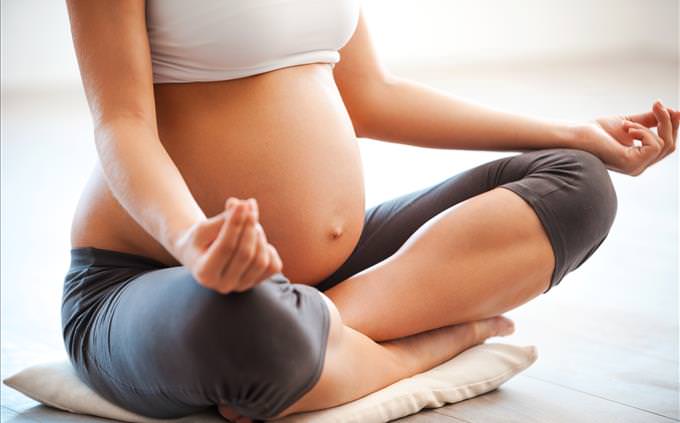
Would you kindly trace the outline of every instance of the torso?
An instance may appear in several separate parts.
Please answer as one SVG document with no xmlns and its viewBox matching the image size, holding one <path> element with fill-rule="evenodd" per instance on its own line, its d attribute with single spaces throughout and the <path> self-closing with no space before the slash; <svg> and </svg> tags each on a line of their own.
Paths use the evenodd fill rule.
<svg viewBox="0 0 680 423">
<path fill-rule="evenodd" d="M 361 157 L 352 124 L 339 93 L 329 64 L 316 63 L 283 68 L 249 77 L 224 81 L 177 84 L 155 84 L 154 89 L 160 139 L 187 183 L 194 197 L 208 217 L 223 211 L 225 201 L 229 196 L 258 199 L 260 220 L 269 242 L 277 248 L 283 263 L 283 272 L 292 282 L 316 284 L 340 266 L 354 249 L 362 229 L 365 203 Z M 103 176 L 100 166 L 96 166 L 79 203 L 72 226 L 72 247 L 91 246 L 147 256 L 169 265 L 179 265 L 176 259 L 137 224 L 113 197 Z"/>
</svg>

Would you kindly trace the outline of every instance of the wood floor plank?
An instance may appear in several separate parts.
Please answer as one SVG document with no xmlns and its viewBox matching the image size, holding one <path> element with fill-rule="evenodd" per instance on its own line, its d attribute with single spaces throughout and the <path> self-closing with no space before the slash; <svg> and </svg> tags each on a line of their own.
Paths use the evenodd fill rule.
<svg viewBox="0 0 680 423">
<path fill-rule="evenodd" d="M 589 305 L 587 300 L 572 304 L 566 301 L 538 301 L 513 315 L 521 335 L 511 337 L 512 342 L 537 344 L 540 358 L 525 374 L 567 387 L 676 419 L 680 418 L 679 401 L 678 361 L 669 358 L 677 356 L 677 323 L 673 321 L 664 321 L 638 309 L 621 310 L 614 305 Z M 580 277 L 592 278 L 588 274 Z"/>
<path fill-rule="evenodd" d="M 481 396 L 445 407 L 437 409 L 437 413 L 448 415 L 470 423 L 574 423 L 601 423 L 606 422 L 629 423 L 668 423 L 676 420 L 661 416 L 558 386 L 528 377 L 519 375 L 497 390 Z"/>
<path fill-rule="evenodd" d="M 3 422 L 9 421 L 11 417 L 12 418 L 16 417 L 19 414 L 14 411 L 4 406 L 0 406 L 0 421 Z"/>
</svg>

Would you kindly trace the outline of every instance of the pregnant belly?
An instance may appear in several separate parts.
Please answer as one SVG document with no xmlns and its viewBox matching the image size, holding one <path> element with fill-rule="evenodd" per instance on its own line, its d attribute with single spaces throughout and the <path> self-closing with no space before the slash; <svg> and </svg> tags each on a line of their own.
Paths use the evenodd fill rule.
<svg viewBox="0 0 680 423">
<path fill-rule="evenodd" d="M 315 284 L 336 270 L 353 250 L 361 232 L 364 214 L 364 191 L 361 158 L 351 122 L 334 82 L 330 66 L 321 64 L 291 67 L 245 79 L 208 83 L 155 85 L 155 92 L 159 134 L 162 142 L 186 181 L 194 197 L 208 217 L 221 212 L 228 197 L 257 198 L 260 211 L 260 220 L 269 242 L 277 248 L 283 263 L 283 272 L 293 282 Z M 144 247 L 147 255 L 153 255 L 159 245 Z M 138 240 L 127 240 L 127 245 L 140 244 L 142 235 L 132 235 Z"/>
</svg>

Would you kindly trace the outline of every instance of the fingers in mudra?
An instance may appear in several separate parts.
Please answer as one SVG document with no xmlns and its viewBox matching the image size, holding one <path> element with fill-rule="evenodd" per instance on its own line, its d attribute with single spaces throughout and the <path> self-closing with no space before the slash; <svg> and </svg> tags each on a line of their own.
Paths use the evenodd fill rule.
<svg viewBox="0 0 680 423">
<path fill-rule="evenodd" d="M 649 166 L 655 162 L 663 150 L 663 141 L 650 129 L 638 123 L 632 122 L 625 122 L 624 127 L 630 136 L 640 141 L 642 145 L 638 146 L 631 146 L 627 151 L 631 165 L 631 174 L 636 177 Z"/>
<path fill-rule="evenodd" d="M 228 265 L 232 257 L 238 249 L 240 233 L 244 225 L 247 210 L 240 202 L 232 204 L 227 204 L 227 209 L 221 214 L 222 218 L 222 225 L 216 239 L 210 245 L 205 252 L 201 264 L 196 276 L 201 284 L 209 288 L 217 290 L 218 292 L 225 293 L 233 289 L 236 285 L 236 280 L 227 279 L 224 274 L 224 270 Z"/>
<path fill-rule="evenodd" d="M 675 142 L 676 143 L 677 143 L 677 139 L 680 127 L 680 110 L 678 110 L 670 109 L 671 114 L 672 118 L 673 128 L 673 138 Z"/>
<path fill-rule="evenodd" d="M 231 259 L 223 270 L 222 276 L 225 280 L 229 290 L 243 290 L 244 281 L 241 280 L 241 276 L 247 270 L 257 251 L 257 246 L 258 242 L 256 226 L 255 215 L 249 205 L 245 212 L 240 226 L 236 231 L 240 232 L 240 236 L 237 242 L 236 247 L 232 250 Z"/>
<path fill-rule="evenodd" d="M 265 238 L 264 233 L 259 223 L 255 224 L 255 229 L 257 240 L 257 245 L 255 254 L 245 270 L 240 277 L 240 286 L 235 290 L 240 292 L 249 289 L 265 278 L 272 275 L 268 271 L 272 257 Z"/>
<path fill-rule="evenodd" d="M 198 269 L 195 275 L 199 283 L 218 292 L 225 294 L 237 289 L 242 290 L 248 283 L 241 280 L 241 276 L 246 272 L 251 261 L 255 257 L 259 240 L 257 232 L 263 231 L 260 225 L 256 222 L 257 214 L 254 198 L 248 201 L 231 198 L 225 203 L 225 211 L 216 217 L 221 219 L 221 226 L 218 233 L 213 241 L 205 250 Z"/>
<path fill-rule="evenodd" d="M 255 226 L 258 236 L 258 246 L 257 251 L 248 269 L 241 277 L 242 280 L 251 280 L 250 288 L 262 280 L 274 274 L 282 271 L 282 261 L 277 251 L 273 245 L 269 244 L 264 230 L 259 221 L 259 209 L 256 201 L 252 198 L 252 204 L 256 221 Z"/>
<path fill-rule="evenodd" d="M 257 225 L 259 230 L 260 240 L 258 251 L 256 257 L 251 264 L 249 271 L 252 269 L 252 273 L 246 277 L 253 277 L 250 287 L 251 287 L 274 274 L 282 271 L 282 261 L 277 251 L 274 246 L 268 243 L 262 226 L 258 223 Z"/>
<path fill-rule="evenodd" d="M 199 273 L 201 284 L 223 294 L 234 291 L 241 292 L 248 290 L 270 276 L 282 270 L 282 261 L 275 248 L 268 242 L 263 228 L 259 222 L 259 211 L 255 199 L 241 200 L 230 198 L 225 205 L 225 211 L 221 214 L 223 218 L 222 226 L 214 242 L 208 247 Z"/>
<path fill-rule="evenodd" d="M 654 104 L 652 112 L 655 120 L 654 124 L 627 120 L 623 122 L 623 127 L 627 134 L 634 139 L 641 141 L 642 146 L 632 146 L 628 151 L 631 170 L 631 174 L 634 176 L 638 175 L 651 165 L 661 160 L 676 150 L 676 146 L 678 129 L 680 125 L 680 113 L 669 108 L 665 108 L 660 102 Z M 656 133 L 649 128 L 656 127 Z"/>
<path fill-rule="evenodd" d="M 671 113 L 671 109 L 664 107 L 661 102 L 656 102 L 653 108 L 653 111 L 658 122 L 657 129 L 658 135 L 663 145 L 662 150 L 658 157 L 657 161 L 663 158 L 675 150 L 675 138 L 673 117 Z"/>
</svg>

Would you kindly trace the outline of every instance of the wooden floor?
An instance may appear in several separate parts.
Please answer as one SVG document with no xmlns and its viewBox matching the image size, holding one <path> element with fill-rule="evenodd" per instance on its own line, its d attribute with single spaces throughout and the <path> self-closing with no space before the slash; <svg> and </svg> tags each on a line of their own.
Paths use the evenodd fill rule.
<svg viewBox="0 0 680 423">
<path fill-rule="evenodd" d="M 516 321 L 517 333 L 502 342 L 537 345 L 540 357 L 532 367 L 493 392 L 474 399 L 400 419 L 405 422 L 523 422 L 680 422 L 678 374 L 678 154 L 635 178 L 612 173 L 619 199 L 618 215 L 608 239 L 592 257 L 551 292 L 507 314 Z M 59 319 L 61 281 L 68 262 L 68 227 L 79 193 L 95 157 L 88 111 L 79 87 L 52 91 L 8 92 L 2 118 L 2 330 L 2 378 L 27 365 L 64 356 Z M 607 63 L 521 67 L 421 71 L 403 68 L 401 74 L 490 106 L 552 118 L 582 120 L 601 115 L 645 111 L 656 97 L 678 106 L 678 69 L 670 62 L 644 60 L 634 63 L 611 61 Z M 472 166 L 500 157 L 504 152 L 434 151 L 361 139 L 369 205 L 440 180 Z M 106 421 L 62 413 L 41 405 L 2 385 L 2 421 L 15 423 Z"/>
</svg>

